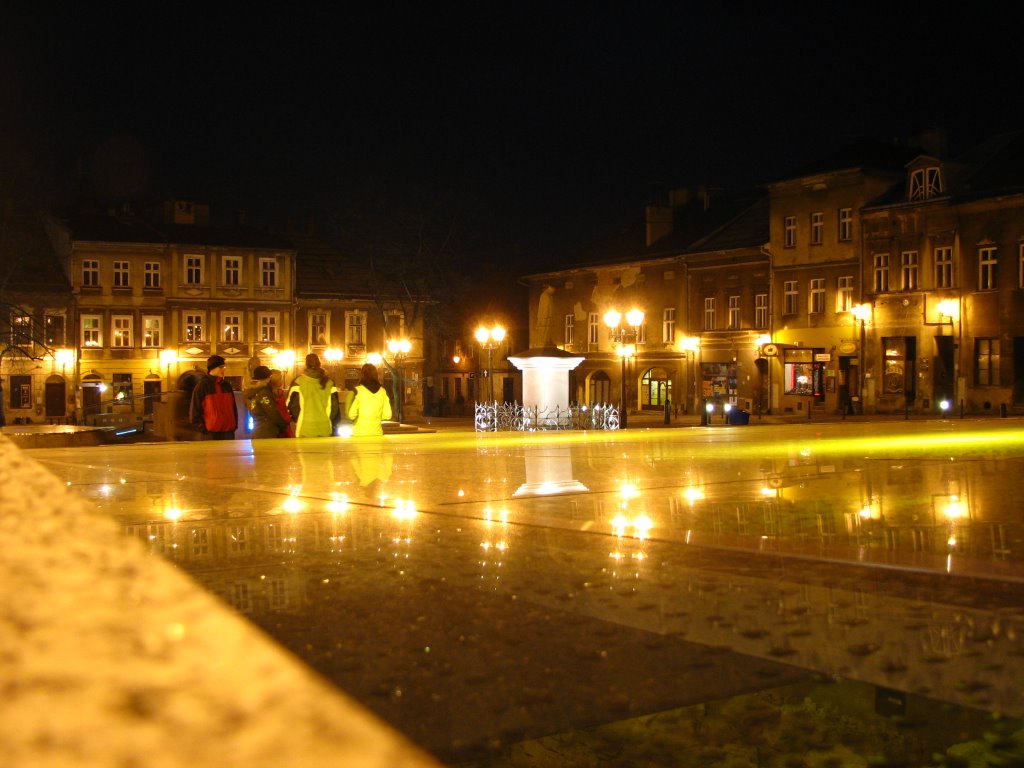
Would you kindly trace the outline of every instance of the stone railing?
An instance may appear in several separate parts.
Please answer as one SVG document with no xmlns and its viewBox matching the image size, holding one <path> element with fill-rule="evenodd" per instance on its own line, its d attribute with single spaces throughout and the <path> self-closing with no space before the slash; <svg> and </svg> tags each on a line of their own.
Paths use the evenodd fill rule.
<svg viewBox="0 0 1024 768">
<path fill-rule="evenodd" d="M 619 416 L 616 406 L 604 403 L 585 405 L 572 404 L 567 407 L 529 407 L 516 403 L 491 402 L 475 402 L 474 417 L 474 427 L 477 432 L 578 430 L 617 430 L 619 426 Z"/>
</svg>

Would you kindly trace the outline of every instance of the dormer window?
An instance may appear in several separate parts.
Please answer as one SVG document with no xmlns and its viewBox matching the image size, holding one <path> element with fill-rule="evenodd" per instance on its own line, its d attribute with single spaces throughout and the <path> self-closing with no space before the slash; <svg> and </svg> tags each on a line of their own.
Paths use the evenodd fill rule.
<svg viewBox="0 0 1024 768">
<path fill-rule="evenodd" d="M 942 192 L 941 174 L 938 166 L 913 169 L 910 174 L 909 193 L 909 200 L 926 200 L 939 196 Z"/>
</svg>

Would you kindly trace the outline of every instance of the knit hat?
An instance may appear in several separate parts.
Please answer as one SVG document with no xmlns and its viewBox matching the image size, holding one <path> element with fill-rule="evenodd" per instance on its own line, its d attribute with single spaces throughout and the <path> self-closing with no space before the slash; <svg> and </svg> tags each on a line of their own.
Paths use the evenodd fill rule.
<svg viewBox="0 0 1024 768">
<path fill-rule="evenodd" d="M 269 367 L 262 365 L 258 365 L 253 371 L 252 376 L 254 380 L 265 380 L 270 378 L 271 374 Z"/>
<path fill-rule="evenodd" d="M 217 355 L 213 355 L 208 358 L 207 363 L 207 370 L 208 372 L 218 367 L 226 365 L 226 360 L 221 356 Z"/>
</svg>

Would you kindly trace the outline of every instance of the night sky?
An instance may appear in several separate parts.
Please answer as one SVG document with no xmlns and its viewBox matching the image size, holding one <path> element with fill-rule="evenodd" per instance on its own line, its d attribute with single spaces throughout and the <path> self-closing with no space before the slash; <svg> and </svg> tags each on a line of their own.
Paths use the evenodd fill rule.
<svg viewBox="0 0 1024 768">
<path fill-rule="evenodd" d="M 244 209 L 250 222 L 317 216 L 373 190 L 394 205 L 437 205 L 456 212 L 470 248 L 528 272 L 642 215 L 643 205 L 672 186 L 699 185 L 733 188 L 769 181 L 839 145 L 865 138 L 896 139 L 933 126 L 945 127 L 955 151 L 995 132 L 1020 127 L 1018 42 L 1004 16 L 975 7 L 952 14 L 935 6 L 916 7 L 812 4 L 770 4 L 751 14 L 739 4 L 633 3 L 600 8 L 590 4 L 387 4 L 371 9 L 295 7 L 260 14 L 251 6 L 217 10 L 185 3 L 112 11 L 91 6 L 54 17 L 8 13 L 0 33 L 0 135 L 4 154 L 30 163 L 57 193 L 88 189 L 110 197 L 177 195 L 210 201 L 222 217 Z"/>
</svg>

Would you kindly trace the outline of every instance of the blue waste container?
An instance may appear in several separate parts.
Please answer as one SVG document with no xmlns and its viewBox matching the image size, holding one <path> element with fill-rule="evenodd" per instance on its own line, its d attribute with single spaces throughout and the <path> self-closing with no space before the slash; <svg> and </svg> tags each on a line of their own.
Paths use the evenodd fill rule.
<svg viewBox="0 0 1024 768">
<path fill-rule="evenodd" d="M 729 413 L 729 425 L 748 425 L 749 423 L 750 415 L 748 411 L 741 409 L 733 408 Z"/>
</svg>

